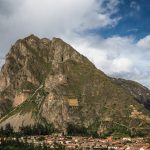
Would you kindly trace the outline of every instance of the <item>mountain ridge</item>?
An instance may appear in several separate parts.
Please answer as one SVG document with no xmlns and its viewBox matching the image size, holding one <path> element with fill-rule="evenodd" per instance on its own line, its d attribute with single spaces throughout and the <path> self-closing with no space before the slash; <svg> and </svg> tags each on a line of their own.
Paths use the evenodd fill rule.
<svg viewBox="0 0 150 150">
<path fill-rule="evenodd" d="M 124 80 L 114 79 L 109 77 L 101 71 L 96 68 L 86 57 L 80 54 L 73 48 L 62 40 L 58 38 L 54 38 L 50 40 L 46 38 L 40 39 L 33 35 L 17 41 L 12 47 L 6 57 L 6 61 L 0 73 L 0 113 L 2 117 L 0 121 L 0 125 L 3 126 L 9 123 L 18 131 L 19 126 L 32 125 L 39 122 L 48 124 L 53 123 L 55 127 L 61 130 L 65 130 L 69 124 L 81 126 L 93 131 L 97 131 L 101 128 L 109 128 L 113 125 L 115 129 L 117 123 L 126 125 L 129 128 L 134 128 L 142 123 L 143 126 L 149 126 L 150 119 L 149 117 L 150 113 L 149 108 L 149 95 L 145 96 L 145 93 L 150 93 L 150 90 L 146 91 L 138 85 L 134 88 Z M 139 94 L 135 88 L 141 89 L 143 97 L 139 97 Z"/>
</svg>

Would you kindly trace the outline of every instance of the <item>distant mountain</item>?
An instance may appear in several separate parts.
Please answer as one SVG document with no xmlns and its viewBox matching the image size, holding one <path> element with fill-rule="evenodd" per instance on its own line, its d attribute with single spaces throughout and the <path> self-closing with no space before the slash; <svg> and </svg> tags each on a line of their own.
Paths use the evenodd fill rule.
<svg viewBox="0 0 150 150">
<path fill-rule="evenodd" d="M 101 71 L 96 68 L 87 58 L 80 54 L 69 45 L 59 38 L 54 38 L 51 40 L 45 38 L 41 39 L 33 35 L 19 40 L 12 46 L 10 51 L 6 57 L 6 61 L 1 70 L 0 77 L 0 112 L 1 116 L 0 125 L 5 126 L 8 122 L 13 126 L 15 130 L 19 130 L 19 126 L 33 125 L 37 123 L 48 124 L 53 124 L 59 131 L 66 131 L 69 125 L 76 126 L 79 128 L 84 128 L 91 132 L 120 132 L 123 130 L 130 131 L 142 129 L 146 129 L 150 127 L 150 91 L 141 85 L 132 81 L 126 81 L 128 80 L 110 78 Z"/>
</svg>

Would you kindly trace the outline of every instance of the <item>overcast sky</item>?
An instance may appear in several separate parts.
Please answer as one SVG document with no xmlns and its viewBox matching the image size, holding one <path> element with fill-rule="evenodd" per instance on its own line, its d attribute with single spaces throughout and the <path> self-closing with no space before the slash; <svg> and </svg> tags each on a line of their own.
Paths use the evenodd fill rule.
<svg viewBox="0 0 150 150">
<path fill-rule="evenodd" d="M 100 69 L 110 76 L 119 77 L 137 81 L 149 87 L 150 87 L 150 19 L 150 0 L 0 0 L 0 64 L 4 64 L 4 57 L 16 40 L 23 38 L 31 34 L 34 34 L 42 38 L 45 37 L 49 38 L 56 37 L 61 38 L 70 44 L 80 52 L 85 55 Z"/>
</svg>

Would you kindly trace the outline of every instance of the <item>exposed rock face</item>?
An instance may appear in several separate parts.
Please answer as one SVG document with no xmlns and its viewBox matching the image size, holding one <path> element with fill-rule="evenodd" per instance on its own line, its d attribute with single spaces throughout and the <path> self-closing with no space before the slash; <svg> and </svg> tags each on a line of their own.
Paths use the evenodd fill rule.
<svg viewBox="0 0 150 150">
<path fill-rule="evenodd" d="M 9 117 L 10 118 L 5 120 L 1 123 L 2 124 L 0 125 L 5 127 L 6 124 L 11 123 L 15 131 L 18 131 L 19 129 L 19 127 L 24 126 L 26 126 L 30 124 L 30 125 L 34 125 L 35 122 L 33 118 L 32 120 L 32 112 L 28 112 L 24 114 L 20 114 L 18 113 L 14 115 Z"/>
<path fill-rule="evenodd" d="M 6 62 L 1 71 L 0 78 L 1 83 L 0 86 L 0 102 L 3 103 L 9 101 L 7 107 L 0 106 L 1 115 L 4 115 L 7 111 L 9 113 L 1 118 L 1 125 L 4 125 L 9 122 L 18 129 L 13 121 L 19 122 L 19 125 L 24 124 L 33 124 L 38 122 L 47 123 L 53 123 L 56 128 L 63 130 L 69 123 L 85 127 L 92 130 L 97 130 L 103 126 L 111 126 L 115 124 L 123 124 L 127 126 L 134 127 L 138 126 L 142 121 L 143 126 L 149 122 L 150 111 L 144 107 L 150 104 L 148 100 L 143 100 L 137 101 L 131 90 L 135 91 L 133 87 L 127 84 L 132 89 L 125 88 L 120 84 L 119 80 L 113 80 L 105 75 L 104 73 L 99 70 L 85 57 L 80 54 L 69 45 L 60 39 L 54 38 L 51 40 L 45 38 L 41 39 L 33 35 L 32 35 L 24 39 L 16 41 L 16 44 L 11 49 L 6 58 Z M 143 116 L 138 118 L 136 122 L 133 117 L 135 110 Z M 12 106 L 14 109 L 10 113 L 9 111 Z M 23 93 L 29 90 L 28 94 Z M 136 93 L 137 97 L 139 93 Z M 130 120 L 130 125 L 128 124 Z"/>
<path fill-rule="evenodd" d="M 16 94 L 14 99 L 13 106 L 15 107 L 21 104 L 25 101 L 26 101 L 29 96 L 29 93 L 27 93 L 23 92 L 25 93 L 20 93 Z"/>
</svg>

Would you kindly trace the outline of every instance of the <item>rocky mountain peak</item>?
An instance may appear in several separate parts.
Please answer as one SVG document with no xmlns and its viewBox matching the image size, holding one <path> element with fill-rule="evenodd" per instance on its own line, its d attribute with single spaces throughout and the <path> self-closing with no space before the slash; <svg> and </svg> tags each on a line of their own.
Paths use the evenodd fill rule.
<svg viewBox="0 0 150 150">
<path fill-rule="evenodd" d="M 11 48 L 9 52 L 6 56 L 6 61 L 1 71 L 0 78 L 1 83 L 0 87 L 0 91 L 2 91 L 8 88 L 12 91 L 17 89 L 18 88 L 20 89 L 22 86 L 26 81 L 33 84 L 34 86 L 38 86 L 41 82 L 45 82 L 44 81 L 48 75 L 53 73 L 57 74 L 64 74 L 65 69 L 64 69 L 63 65 L 67 66 L 67 62 L 71 62 L 82 64 L 96 68 L 95 67 L 86 57 L 85 57 L 80 54 L 68 44 L 66 43 L 62 40 L 58 38 L 54 38 L 51 40 L 44 38 L 41 39 L 34 35 L 31 35 L 23 39 L 18 40 Z"/>
<path fill-rule="evenodd" d="M 37 56 L 44 58 L 42 57 L 47 57 L 51 58 L 50 61 L 54 60 L 59 62 L 64 61 L 71 59 L 75 61 L 83 61 L 81 60 L 86 58 L 85 57 L 78 53 L 76 50 L 66 43 L 61 39 L 57 38 L 53 38 L 52 40 L 46 39 L 48 38 L 43 38 L 41 39 L 34 35 L 31 35 L 23 39 L 18 40 L 12 47 L 9 53 L 7 54 L 6 59 L 7 60 L 11 57 L 15 57 L 16 59 L 20 58 L 19 55 L 27 57 L 31 55 L 39 55 Z M 85 60 L 89 62 L 89 60 L 87 59 Z"/>
</svg>

